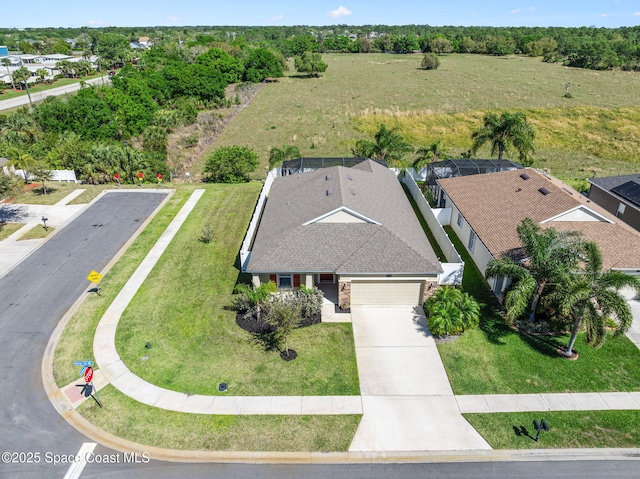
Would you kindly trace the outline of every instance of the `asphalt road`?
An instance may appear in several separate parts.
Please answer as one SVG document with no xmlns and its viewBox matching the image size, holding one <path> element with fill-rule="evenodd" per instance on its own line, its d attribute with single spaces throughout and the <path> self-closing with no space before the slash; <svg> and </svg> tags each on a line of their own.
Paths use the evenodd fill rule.
<svg viewBox="0 0 640 479">
<path fill-rule="evenodd" d="M 9 274 L 0 279 L 0 452 L 27 453 L 18 459 L 31 459 L 31 463 L 0 463 L 0 478 L 27 478 L 42 477 L 63 478 L 69 469 L 69 464 L 52 464 L 51 460 L 58 456 L 77 455 L 82 444 L 89 441 L 69 425 L 54 409 L 43 390 L 40 367 L 46 344 L 57 323 L 78 296 L 86 293 L 91 284 L 85 279 L 90 269 L 101 270 L 162 200 L 164 195 L 157 193 L 124 192 L 106 195 L 53 237 Z M 197 478 L 269 479 L 310 478 L 350 479 L 471 478 L 590 478 L 605 477 L 609 479 L 638 477 L 638 460 L 604 461 L 544 461 L 528 462 L 457 462 L 413 464 L 272 465 L 238 464 L 193 464 L 147 461 L 139 455 L 137 463 L 126 463 L 123 454 L 98 445 L 93 452 L 93 457 L 104 462 L 87 463 L 81 478 L 125 478 L 156 479 L 182 477 Z M 35 461 L 35 453 L 39 453 L 39 463 Z"/>
<path fill-rule="evenodd" d="M 59 320 L 81 294 L 87 294 L 90 284 L 86 277 L 91 270 L 101 271 L 166 196 L 161 193 L 142 193 L 132 192 L 107 194 L 55 235 L 16 268 L 0 279 L 0 452 L 36 452 L 56 454 L 76 454 L 86 438 L 75 431 L 55 410 L 45 394 L 42 383 L 41 364 L 47 342 Z M 42 462 L 38 464 L 0 464 L 0 477 L 63 477 L 69 465 L 55 466 Z"/>
<path fill-rule="evenodd" d="M 80 89 L 80 82 L 71 84 L 34 93 L 31 93 L 32 102 L 35 103 L 41 101 L 48 96 L 57 96 L 76 91 Z M 29 101 L 28 96 L 26 95 L 5 100 L 0 99 L 0 111 L 16 108 L 24 105 L 28 105 Z M 101 78 L 90 79 L 85 82 L 88 84 L 101 85 L 104 80 L 105 85 L 110 83 L 109 75 L 105 75 Z"/>
</svg>

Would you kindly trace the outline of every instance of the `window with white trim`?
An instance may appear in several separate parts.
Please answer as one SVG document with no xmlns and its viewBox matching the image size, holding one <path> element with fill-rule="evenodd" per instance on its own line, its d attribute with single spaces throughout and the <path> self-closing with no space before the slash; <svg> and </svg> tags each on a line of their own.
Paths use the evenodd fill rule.
<svg viewBox="0 0 640 479">
<path fill-rule="evenodd" d="M 460 212 L 458 212 L 457 216 L 457 220 L 456 222 L 458 227 L 462 227 L 462 220 L 463 218 Z"/>
<path fill-rule="evenodd" d="M 618 209 L 617 210 L 616 217 L 620 217 L 619 216 L 624 214 L 626 207 L 627 206 L 623 203 L 619 203 Z"/>
<path fill-rule="evenodd" d="M 474 231 L 472 229 L 470 232 L 468 244 L 468 248 L 471 253 L 475 252 L 474 251 L 476 240 L 476 235 Z"/>
<path fill-rule="evenodd" d="M 278 275 L 278 287 L 280 288 L 287 289 L 291 289 L 293 286 L 293 281 L 292 274 L 281 274 L 283 275 Z"/>
</svg>

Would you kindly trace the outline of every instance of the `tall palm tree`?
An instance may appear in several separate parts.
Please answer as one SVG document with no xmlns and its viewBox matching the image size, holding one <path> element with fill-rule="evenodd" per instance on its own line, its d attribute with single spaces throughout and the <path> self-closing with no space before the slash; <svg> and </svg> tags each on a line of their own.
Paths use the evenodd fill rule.
<svg viewBox="0 0 640 479">
<path fill-rule="evenodd" d="M 524 315 L 529 308 L 529 320 L 533 321 L 541 298 L 551 293 L 552 287 L 564 276 L 577 267 L 583 251 L 584 243 L 575 231 L 558 231 L 552 228 L 543 229 L 530 218 L 526 218 L 517 228 L 518 235 L 523 248 L 524 260 L 517 262 L 511 258 L 492 259 L 488 264 L 486 274 L 487 278 L 504 276 L 510 279 L 512 283 L 506 294 L 504 303 L 508 320 L 513 321 Z"/>
<path fill-rule="evenodd" d="M 290 145 L 285 145 L 282 149 L 275 147 L 271 148 L 269 155 L 269 164 L 270 168 L 272 168 L 285 161 L 285 160 L 298 158 L 302 157 L 298 148 L 298 147 Z"/>
<path fill-rule="evenodd" d="M 14 89 L 15 91 L 15 84 L 13 78 L 13 76 L 10 71 L 9 66 L 11 63 L 10 59 L 5 57 L 1 59 L 2 64 L 7 68 L 7 73 L 9 74 L 11 81 L 13 91 Z"/>
<path fill-rule="evenodd" d="M 439 161 L 437 160 L 446 158 L 448 149 L 443 145 L 442 141 L 439 140 L 434 142 L 428 147 L 422 147 L 417 150 L 417 157 L 412 166 L 417 171 L 418 171 L 427 166 L 429 163 Z"/>
<path fill-rule="evenodd" d="M 44 82 L 45 78 L 46 77 L 48 73 L 47 69 L 43 68 L 38 68 L 40 69 L 37 69 L 36 73 L 38 76 L 41 82 Z"/>
<path fill-rule="evenodd" d="M 375 136 L 375 141 L 367 140 L 359 140 L 356 144 L 352 151 L 354 155 L 369 158 L 383 160 L 390 166 L 402 168 L 408 167 L 404 157 L 415 149 L 405 141 L 401 134 L 397 133 L 397 128 L 387 129 L 386 125 L 382 124 Z"/>
<path fill-rule="evenodd" d="M 617 324 L 614 335 L 620 335 L 627 331 L 631 324 L 633 319 L 632 311 L 625 299 L 619 292 L 620 288 L 629 287 L 633 288 L 636 292 L 640 292 L 640 279 L 619 271 L 612 270 L 602 271 L 602 256 L 597 244 L 588 241 L 585 245 L 584 268 L 570 275 L 559 286 L 549 299 L 552 304 L 557 304 L 561 314 L 573 321 L 570 339 L 564 355 L 571 357 L 577 335 L 581 326 L 585 327 L 586 343 L 596 347 L 602 346 L 606 338 L 607 319 L 613 319 Z"/>
<path fill-rule="evenodd" d="M 491 155 L 498 154 L 498 159 L 502 159 L 504 153 L 513 148 L 518 152 L 520 162 L 526 166 L 531 166 L 532 161 L 529 155 L 535 151 L 535 132 L 531 126 L 526 122 L 526 115 L 522 112 L 504 112 L 499 116 L 494 113 L 485 114 L 483 127 L 473 132 L 472 136 L 473 144 L 471 150 L 474 155 L 481 146 L 488 142 L 491 143 Z"/>
<path fill-rule="evenodd" d="M 31 154 L 24 151 L 16 147 L 10 147 L 7 152 L 7 156 L 9 160 L 9 164 L 19 169 L 23 170 L 25 182 L 29 183 L 30 170 L 37 165 L 37 161 L 35 159 Z"/>
</svg>

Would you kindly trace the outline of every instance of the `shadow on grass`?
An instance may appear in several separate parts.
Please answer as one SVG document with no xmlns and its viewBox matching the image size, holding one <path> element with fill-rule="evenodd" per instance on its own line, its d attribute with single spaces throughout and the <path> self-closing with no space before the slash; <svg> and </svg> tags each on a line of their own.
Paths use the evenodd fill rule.
<svg viewBox="0 0 640 479">
<path fill-rule="evenodd" d="M 31 192 L 33 193 L 33 195 L 38 197 L 43 196 L 47 196 L 52 194 L 58 191 L 58 189 L 46 186 L 48 187 L 44 188 L 42 187 L 38 188 L 34 188 Z"/>
<path fill-rule="evenodd" d="M 513 425 L 512 427 L 514 432 L 516 436 L 521 437 L 523 436 L 535 441 L 535 438 L 529 434 L 529 433 L 525 426 L 519 425 L 521 426 L 517 426 Z"/>
<path fill-rule="evenodd" d="M 240 256 L 240 252 L 238 252 L 235 259 L 234 264 L 234 268 L 238 271 L 238 275 L 235 283 L 234 288 L 240 284 L 252 285 L 251 284 L 252 275 L 249 273 L 243 273 L 242 268 Z"/>
<path fill-rule="evenodd" d="M 562 357 L 561 351 L 566 349 L 566 345 L 559 341 L 558 336 L 546 336 L 526 334 L 520 334 L 521 340 L 530 347 L 540 353 L 549 357 Z"/>
</svg>

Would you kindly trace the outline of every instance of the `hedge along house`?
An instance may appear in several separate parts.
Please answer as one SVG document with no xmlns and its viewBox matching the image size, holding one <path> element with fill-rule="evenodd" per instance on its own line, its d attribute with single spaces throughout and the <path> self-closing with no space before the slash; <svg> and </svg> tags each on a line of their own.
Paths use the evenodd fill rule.
<svg viewBox="0 0 640 479">
<path fill-rule="evenodd" d="M 516 227 L 528 216 L 542 227 L 570 231 L 579 231 L 585 239 L 596 242 L 600 248 L 603 256 L 603 268 L 620 270 L 630 274 L 640 274 L 640 234 L 605 211 L 587 198 L 555 179 L 534 169 L 525 169 L 437 180 L 443 191 L 445 213 L 438 218 L 445 218 L 444 224 L 449 224 L 484 275 L 488 263 L 491 259 L 509 256 L 517 260 L 522 259 L 522 250 Z M 508 285 L 506 278 L 490 278 L 489 282 L 495 294 L 500 294 Z"/>
<path fill-rule="evenodd" d="M 243 270 L 251 274 L 254 287 L 273 279 L 279 288 L 331 284 L 337 288 L 339 305 L 346 307 L 372 305 L 419 305 L 435 286 L 443 270 L 395 174 L 387 168 L 371 160 L 365 160 L 350 168 L 336 166 L 275 178 L 268 192 L 268 199 L 260 198 L 253 221 L 260 221 L 254 236 L 250 226 L 245 243 L 249 250 L 241 254 Z"/>
</svg>

